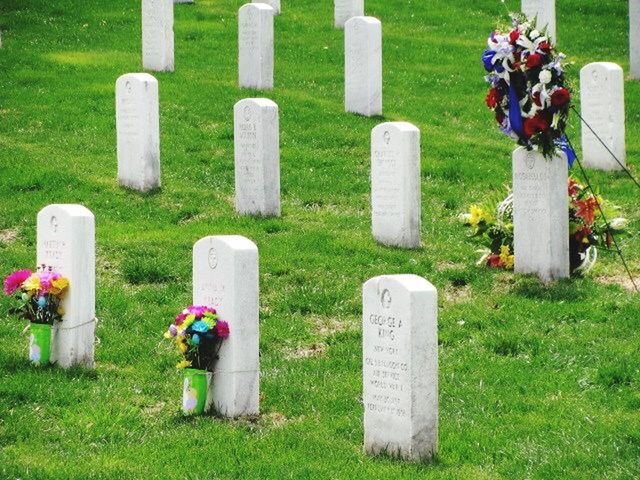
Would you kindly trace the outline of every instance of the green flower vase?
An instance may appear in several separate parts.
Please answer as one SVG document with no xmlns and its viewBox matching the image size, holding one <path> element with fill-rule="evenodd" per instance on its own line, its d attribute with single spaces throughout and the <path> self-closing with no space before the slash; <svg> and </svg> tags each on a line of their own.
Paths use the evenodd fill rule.
<svg viewBox="0 0 640 480">
<path fill-rule="evenodd" d="M 31 335 L 30 335 L 29 358 L 32 364 L 37 366 L 49 364 L 50 360 L 52 327 L 50 326 L 51 325 L 31 323 L 30 328 Z"/>
<path fill-rule="evenodd" d="M 188 368 L 184 370 L 183 395 L 182 410 L 185 415 L 200 415 L 204 413 L 206 404 L 207 394 L 207 372 L 203 370 Z"/>
</svg>

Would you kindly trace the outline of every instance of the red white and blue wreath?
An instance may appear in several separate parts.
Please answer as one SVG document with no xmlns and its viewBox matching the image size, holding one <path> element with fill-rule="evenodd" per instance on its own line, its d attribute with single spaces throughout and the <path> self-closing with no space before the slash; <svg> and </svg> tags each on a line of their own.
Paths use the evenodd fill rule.
<svg viewBox="0 0 640 480">
<path fill-rule="evenodd" d="M 557 51 L 554 44 L 546 34 L 546 28 L 538 31 L 535 19 L 529 21 L 524 15 L 512 15 L 512 29 L 506 33 L 495 31 L 490 35 L 487 42 L 488 46 L 482 56 L 485 69 L 489 72 L 485 79 L 491 86 L 486 99 L 487 106 L 493 111 L 502 132 L 530 150 L 536 148 L 548 159 L 552 159 L 558 149 L 564 150 L 571 165 L 575 159 L 575 154 L 568 144 L 565 133 L 571 101 L 571 92 L 566 83 L 562 62 L 566 57 Z"/>
</svg>

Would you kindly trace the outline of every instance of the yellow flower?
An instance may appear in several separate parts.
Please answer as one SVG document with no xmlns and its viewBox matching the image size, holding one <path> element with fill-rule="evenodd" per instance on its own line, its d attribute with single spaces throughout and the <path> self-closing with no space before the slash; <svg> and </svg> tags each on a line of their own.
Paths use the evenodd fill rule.
<svg viewBox="0 0 640 480">
<path fill-rule="evenodd" d="M 189 314 L 184 320 L 184 321 L 180 326 L 183 330 L 188 328 L 195 320 L 195 315 L 193 314 Z"/>
<path fill-rule="evenodd" d="M 51 293 L 54 295 L 60 295 L 69 285 L 69 281 L 67 278 L 61 277 L 57 279 L 56 279 L 51 282 L 51 287 L 49 291 Z"/>
<path fill-rule="evenodd" d="M 471 226 L 475 228 L 482 221 L 486 219 L 485 213 L 482 208 L 481 208 L 476 205 L 472 205 L 470 208 L 470 216 L 468 221 Z"/>
<path fill-rule="evenodd" d="M 176 368 L 181 369 L 189 367 L 192 365 L 192 362 L 187 360 L 183 360 L 177 364 L 176 367 Z"/>
<path fill-rule="evenodd" d="M 187 352 L 188 348 L 188 346 L 184 337 L 179 336 L 177 337 L 176 338 L 176 343 L 179 350 L 183 354 Z"/>
<path fill-rule="evenodd" d="M 506 245 L 502 245 L 500 249 L 500 259 L 502 263 L 506 269 L 513 269 L 514 263 L 514 255 L 510 255 L 510 247 Z"/>
<path fill-rule="evenodd" d="M 33 293 L 39 290 L 41 286 L 40 280 L 37 274 L 33 274 L 23 282 L 22 287 L 22 288 L 26 290 L 30 293 Z"/>
<path fill-rule="evenodd" d="M 61 316 L 63 316 L 65 313 L 65 311 L 63 307 L 61 306 L 59 306 L 57 310 L 57 313 Z"/>
</svg>

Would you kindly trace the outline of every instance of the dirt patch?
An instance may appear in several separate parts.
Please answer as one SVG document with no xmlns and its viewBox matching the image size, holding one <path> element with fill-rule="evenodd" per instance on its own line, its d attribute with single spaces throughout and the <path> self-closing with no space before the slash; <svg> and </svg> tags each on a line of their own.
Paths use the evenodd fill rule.
<svg viewBox="0 0 640 480">
<path fill-rule="evenodd" d="M 595 278 L 595 280 L 603 284 L 610 285 L 618 285 L 627 290 L 633 292 L 637 292 L 631 279 L 628 275 L 622 274 L 615 274 L 617 275 L 600 276 Z M 640 289 L 640 278 L 634 276 L 634 281 L 636 286 Z"/>
<path fill-rule="evenodd" d="M 471 288 L 469 285 L 459 286 L 455 286 L 450 284 L 445 288 L 444 295 L 445 301 L 453 304 L 460 303 L 467 301 L 471 296 Z"/>
<path fill-rule="evenodd" d="M 9 244 L 13 243 L 18 237 L 19 232 L 15 229 L 7 229 L 3 230 L 0 230 L 0 243 Z"/>
<path fill-rule="evenodd" d="M 326 350 L 326 345 L 323 343 L 314 343 L 309 346 L 303 346 L 298 348 L 294 351 L 291 351 L 285 355 L 287 359 L 296 359 L 317 357 L 323 355 Z"/>
<path fill-rule="evenodd" d="M 314 330 L 320 337 L 327 337 L 341 332 L 357 330 L 361 324 L 358 319 L 345 317 L 344 318 L 336 317 L 330 317 L 314 316 L 311 320 L 314 325 Z"/>
</svg>

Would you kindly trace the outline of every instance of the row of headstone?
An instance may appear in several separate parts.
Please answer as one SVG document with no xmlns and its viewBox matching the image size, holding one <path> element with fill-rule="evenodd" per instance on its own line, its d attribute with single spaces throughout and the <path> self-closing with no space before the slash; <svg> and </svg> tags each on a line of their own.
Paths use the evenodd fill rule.
<svg viewBox="0 0 640 480">
<path fill-rule="evenodd" d="M 438 380 L 437 291 L 427 280 L 414 275 L 392 275 L 373 278 L 363 285 L 363 391 L 365 438 L 365 450 L 371 454 L 383 453 L 411 460 L 431 459 L 437 449 L 438 425 Z M 259 270 L 258 247 L 243 236 L 208 236 L 196 242 L 193 248 L 193 304 L 214 307 L 220 317 L 229 323 L 233 333 L 221 348 L 215 370 L 209 374 L 208 408 L 225 417 L 234 417 L 259 414 L 260 363 L 259 358 Z M 64 368 L 76 365 L 94 367 L 95 311 L 95 218 L 91 211 L 81 205 L 48 205 L 37 214 L 37 263 L 50 266 L 70 280 L 69 292 L 63 302 L 64 312 L 63 321 L 54 326 L 52 360 Z"/>
<path fill-rule="evenodd" d="M 142 0 L 142 46 L 143 68 L 148 70 L 157 71 L 174 71 L 174 41 L 173 22 L 174 24 L 173 0 Z"/>
</svg>

